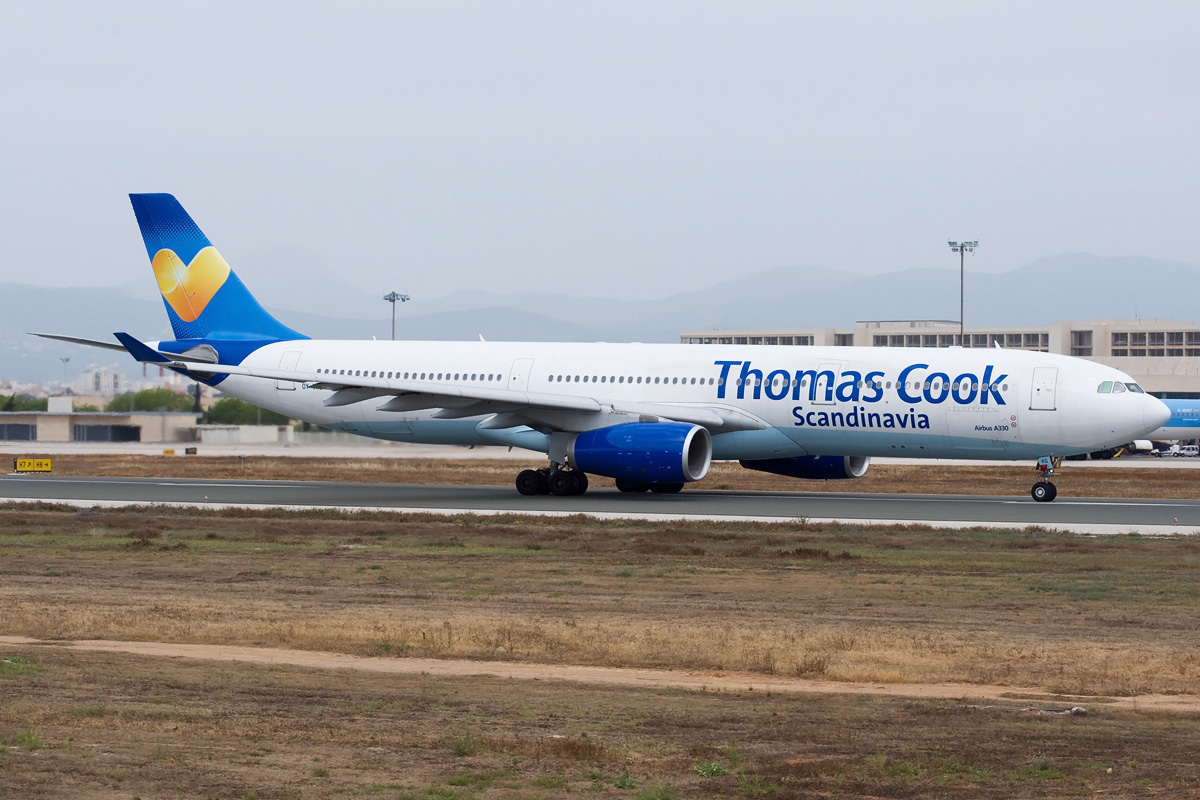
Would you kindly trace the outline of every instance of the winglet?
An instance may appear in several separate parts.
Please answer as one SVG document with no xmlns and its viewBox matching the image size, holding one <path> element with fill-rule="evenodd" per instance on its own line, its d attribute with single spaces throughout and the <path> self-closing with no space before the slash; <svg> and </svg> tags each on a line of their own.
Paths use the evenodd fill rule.
<svg viewBox="0 0 1200 800">
<path fill-rule="evenodd" d="M 169 363 L 170 359 L 125 332 L 117 332 L 113 334 L 135 360 L 145 363 Z"/>
</svg>

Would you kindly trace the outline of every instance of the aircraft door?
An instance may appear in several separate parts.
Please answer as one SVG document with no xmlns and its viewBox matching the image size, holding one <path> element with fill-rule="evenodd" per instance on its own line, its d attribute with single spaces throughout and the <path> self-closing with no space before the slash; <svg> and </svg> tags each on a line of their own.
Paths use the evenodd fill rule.
<svg viewBox="0 0 1200 800">
<path fill-rule="evenodd" d="M 1053 367 L 1038 367 L 1033 370 L 1030 410 L 1056 410 L 1056 386 L 1058 369 Z"/>
<path fill-rule="evenodd" d="M 534 359 L 529 358 L 514 359 L 510 373 L 508 388 L 515 391 L 527 391 L 531 372 Z"/>
<path fill-rule="evenodd" d="M 812 401 L 813 405 L 833 405 L 837 402 L 833 391 L 837 386 L 841 367 L 840 363 L 823 363 L 819 365 L 815 388 L 816 392 Z"/>
<path fill-rule="evenodd" d="M 301 355 L 301 351 L 287 351 L 282 355 L 279 365 L 279 369 L 284 370 L 292 370 L 296 368 Z M 277 380 L 276 389 L 284 391 L 295 391 L 297 384 L 291 381 Z"/>
</svg>

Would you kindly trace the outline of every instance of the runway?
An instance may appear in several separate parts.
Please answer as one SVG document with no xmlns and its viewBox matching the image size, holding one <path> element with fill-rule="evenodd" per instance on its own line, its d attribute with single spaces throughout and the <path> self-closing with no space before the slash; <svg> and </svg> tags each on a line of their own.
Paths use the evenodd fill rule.
<svg viewBox="0 0 1200 800">
<path fill-rule="evenodd" d="M 760 521 L 833 520 L 872 524 L 921 523 L 944 527 L 991 526 L 1023 528 L 1028 526 L 1087 533 L 1191 534 L 1200 532 L 1200 500 L 1139 500 L 1060 497 L 1052 503 L 1037 503 L 1026 497 L 712 491 L 689 488 L 677 495 L 629 494 L 595 488 L 582 497 L 522 496 L 508 486 L 460 486 L 130 478 L 61 477 L 27 474 L 0 476 L 0 499 L 63 502 L 86 506 L 158 503 L 215 507 L 248 506 L 307 508 L 380 509 L 412 512 L 559 515 L 584 514 L 610 518 L 756 520 Z"/>
</svg>

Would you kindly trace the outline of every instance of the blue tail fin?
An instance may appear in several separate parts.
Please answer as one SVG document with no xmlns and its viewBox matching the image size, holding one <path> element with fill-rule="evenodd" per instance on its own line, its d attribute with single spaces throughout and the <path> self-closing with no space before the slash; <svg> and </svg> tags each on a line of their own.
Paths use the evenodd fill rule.
<svg viewBox="0 0 1200 800">
<path fill-rule="evenodd" d="M 280 323 L 260 305 L 175 198 L 169 194 L 131 194 L 130 198 L 176 339 L 259 340 L 291 340 L 308 338 Z"/>
</svg>

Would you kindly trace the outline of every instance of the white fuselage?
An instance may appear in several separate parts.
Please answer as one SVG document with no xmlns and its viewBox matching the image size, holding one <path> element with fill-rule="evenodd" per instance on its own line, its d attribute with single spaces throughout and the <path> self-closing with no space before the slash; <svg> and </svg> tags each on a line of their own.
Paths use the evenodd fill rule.
<svg viewBox="0 0 1200 800">
<path fill-rule="evenodd" d="M 318 373 L 318 382 L 358 374 L 411 386 L 413 382 L 590 398 L 607 411 L 589 413 L 554 410 L 540 411 L 548 429 L 582 430 L 639 419 L 621 408 L 643 404 L 712 410 L 735 422 L 711 427 L 714 459 L 760 459 L 807 455 L 832 455 L 1020 459 L 1073 454 L 1130 442 L 1162 424 L 1170 416 L 1161 402 L 1135 388 L 1119 394 L 1097 392 L 1102 381 L 1135 382 L 1115 369 L 1077 358 L 1018 350 L 621 344 L 296 340 L 265 345 L 246 357 L 242 366 Z M 394 441 L 468 445 L 509 444 L 532 446 L 518 433 L 484 429 L 487 414 L 455 419 L 436 418 L 445 410 L 384 411 L 385 396 L 332 407 L 325 406 L 334 391 L 308 384 L 229 375 L 218 386 L 223 392 L 321 426 Z"/>
</svg>

